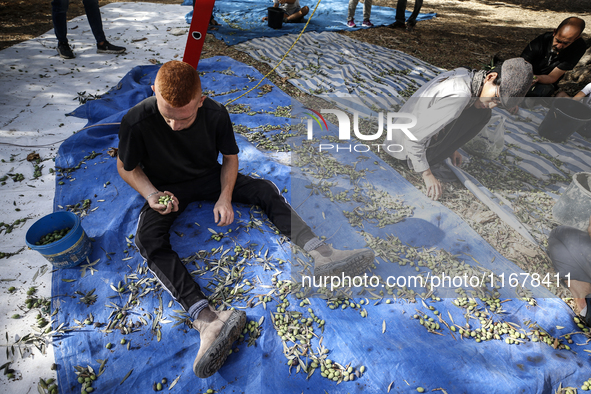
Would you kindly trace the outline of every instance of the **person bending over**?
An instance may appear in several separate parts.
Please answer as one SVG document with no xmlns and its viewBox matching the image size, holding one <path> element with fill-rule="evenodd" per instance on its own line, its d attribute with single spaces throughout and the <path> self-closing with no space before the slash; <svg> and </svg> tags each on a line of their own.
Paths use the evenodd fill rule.
<svg viewBox="0 0 591 394">
<path fill-rule="evenodd" d="M 314 258 L 314 275 L 357 275 L 365 272 L 374 259 L 374 253 L 368 249 L 345 251 L 336 250 L 321 241 L 295 212 L 272 182 L 238 173 L 238 147 L 236 143 L 229 114 L 223 105 L 203 95 L 198 72 L 187 63 L 172 61 L 164 64 L 158 72 L 152 88 L 155 94 L 135 106 L 123 117 L 120 128 L 117 168 L 121 178 L 146 199 L 140 214 L 135 242 L 150 269 L 163 285 L 188 313 L 193 321 L 192 325 L 200 334 L 200 346 L 192 368 L 199 378 L 209 377 L 222 366 L 234 341 L 238 338 L 246 322 L 245 312 L 230 310 L 219 312 L 210 307 L 206 297 L 171 246 L 169 231 L 174 222 L 190 203 L 203 200 L 215 201 L 212 218 L 218 226 L 229 226 L 234 220 L 233 202 L 259 205 L 278 229 Z M 165 205 L 159 204 L 159 197 L 169 195 L 173 200 Z M 221 152 L 222 164 L 217 161 Z"/>
<path fill-rule="evenodd" d="M 390 140 L 385 141 L 386 151 L 396 159 L 408 161 L 409 167 L 422 174 L 427 189 L 426 193 L 432 200 L 438 200 L 442 194 L 442 185 L 431 171 L 430 166 L 441 162 L 450 157 L 454 165 L 460 166 L 462 159 L 458 149 L 477 135 L 490 119 L 491 109 L 499 105 L 509 109 L 518 106 L 533 80 L 532 66 L 520 58 L 510 59 L 488 71 L 484 70 L 479 71 L 462 68 L 455 69 L 441 74 L 425 84 L 403 105 L 399 112 L 416 115 L 417 123 L 408 129 L 416 140 L 399 130 L 393 132 Z"/>
</svg>

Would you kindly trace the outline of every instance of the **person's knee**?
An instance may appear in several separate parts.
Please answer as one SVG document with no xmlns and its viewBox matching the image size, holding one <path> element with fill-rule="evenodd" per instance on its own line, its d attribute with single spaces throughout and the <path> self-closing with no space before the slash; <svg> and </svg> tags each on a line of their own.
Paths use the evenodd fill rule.
<svg viewBox="0 0 591 394">
<path fill-rule="evenodd" d="M 555 255 L 558 249 L 563 249 L 565 241 L 564 239 L 564 232 L 562 226 L 560 226 L 553 229 L 550 233 L 548 237 L 548 253 L 552 260 L 552 255 Z"/>
<path fill-rule="evenodd" d="M 301 15 L 303 16 L 307 15 L 309 11 L 309 7 L 308 6 L 304 6 L 301 10 Z"/>
<path fill-rule="evenodd" d="M 140 221 L 135 237 L 135 243 L 140 249 L 144 249 L 148 251 L 158 249 L 164 247 L 170 247 L 169 239 L 170 239 L 168 228 L 154 223 L 150 225 Z"/>
<path fill-rule="evenodd" d="M 553 245 L 554 244 L 559 243 L 563 244 L 566 244 L 570 233 L 568 230 L 569 230 L 567 226 L 558 226 L 551 231 L 548 237 L 550 243 L 551 240 Z"/>
<path fill-rule="evenodd" d="M 271 181 L 263 179 L 258 179 L 252 190 L 254 191 L 254 199 L 258 205 L 266 205 L 270 202 L 277 198 L 282 198 L 280 193 L 276 185 Z"/>
<path fill-rule="evenodd" d="M 135 235 L 135 239 L 134 240 L 137 247 L 141 249 L 143 248 L 145 249 L 144 245 L 149 244 L 149 242 L 147 242 L 148 238 L 146 235 L 146 233 L 143 228 L 138 228 Z"/>
<path fill-rule="evenodd" d="M 555 89 L 554 85 L 550 84 L 542 84 L 538 83 L 531 89 L 530 89 L 526 95 L 526 97 L 550 97 L 554 93 Z"/>
<path fill-rule="evenodd" d="M 579 266 L 586 265 L 581 258 L 583 251 L 591 249 L 591 240 L 587 243 L 581 243 L 580 230 L 566 226 L 559 226 L 551 231 L 548 237 L 548 255 L 554 267 L 559 272 L 571 269 L 567 267 L 579 265 Z"/>
<path fill-rule="evenodd" d="M 170 237 L 168 233 L 164 234 L 158 233 L 150 233 L 150 231 L 141 231 L 138 229 L 135 239 L 135 243 L 139 250 L 141 255 L 149 261 L 156 260 L 158 256 L 167 255 L 173 250 L 170 243 Z"/>
<path fill-rule="evenodd" d="M 258 189 L 260 195 L 266 196 L 270 196 L 279 195 L 279 191 L 277 187 L 272 181 L 264 179 L 261 179 L 257 185 L 257 189 Z"/>
</svg>

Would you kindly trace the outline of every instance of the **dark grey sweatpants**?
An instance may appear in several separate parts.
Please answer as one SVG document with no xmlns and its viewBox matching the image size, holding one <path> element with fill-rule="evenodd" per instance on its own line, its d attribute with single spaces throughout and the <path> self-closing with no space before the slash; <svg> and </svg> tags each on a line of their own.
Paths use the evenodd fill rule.
<svg viewBox="0 0 591 394">
<path fill-rule="evenodd" d="M 583 231 L 569 226 L 559 226 L 551 231 L 548 241 L 548 252 L 555 268 L 561 278 L 570 273 L 570 279 L 584 282 L 591 283 L 591 238 L 587 231 Z"/>
</svg>

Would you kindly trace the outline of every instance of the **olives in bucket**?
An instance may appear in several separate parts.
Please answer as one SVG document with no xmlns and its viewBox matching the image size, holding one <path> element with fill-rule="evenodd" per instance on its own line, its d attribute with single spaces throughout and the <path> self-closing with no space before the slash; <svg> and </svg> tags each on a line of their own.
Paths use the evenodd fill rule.
<svg viewBox="0 0 591 394">
<path fill-rule="evenodd" d="M 66 228 L 62 229 L 58 229 L 41 237 L 41 239 L 34 244 L 38 245 L 42 245 L 41 246 L 50 244 L 63 238 L 72 229 L 70 228 Z"/>
</svg>

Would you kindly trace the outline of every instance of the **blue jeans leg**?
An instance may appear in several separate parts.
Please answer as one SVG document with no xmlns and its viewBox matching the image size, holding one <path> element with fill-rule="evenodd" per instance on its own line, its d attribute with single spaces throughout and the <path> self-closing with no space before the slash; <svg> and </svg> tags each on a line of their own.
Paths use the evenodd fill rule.
<svg viewBox="0 0 591 394">
<path fill-rule="evenodd" d="M 54 0 L 51 2 L 52 10 L 52 18 L 55 34 L 59 42 L 67 43 L 67 12 L 69 4 L 69 0 Z"/>
<path fill-rule="evenodd" d="M 102 21 L 99 6 L 98 0 L 83 0 L 83 3 L 90 27 L 95 38 L 97 43 L 105 41 L 106 39 L 103 29 Z"/>
<path fill-rule="evenodd" d="M 69 5 L 69 0 L 52 0 L 52 18 L 55 32 L 58 42 L 68 43 L 67 34 L 67 13 Z M 106 39 L 103 29 L 101 15 L 99 7 L 98 0 L 83 0 L 83 3 L 89 24 L 97 43 L 105 41 Z"/>
</svg>

